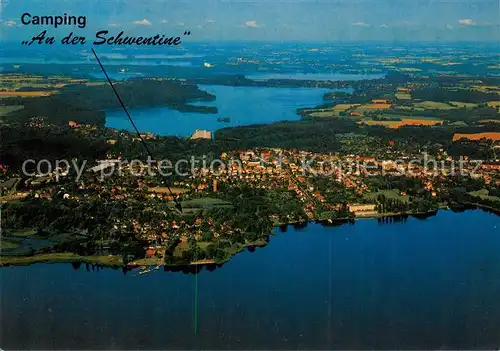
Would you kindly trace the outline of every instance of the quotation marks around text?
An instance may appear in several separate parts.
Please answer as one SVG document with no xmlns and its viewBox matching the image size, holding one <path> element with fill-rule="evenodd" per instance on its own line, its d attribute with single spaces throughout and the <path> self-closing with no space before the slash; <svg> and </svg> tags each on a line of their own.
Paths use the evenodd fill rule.
<svg viewBox="0 0 500 351">
<path fill-rule="evenodd" d="M 184 35 L 191 35 L 191 34 L 190 30 L 186 31 L 185 30 Z"/>
</svg>

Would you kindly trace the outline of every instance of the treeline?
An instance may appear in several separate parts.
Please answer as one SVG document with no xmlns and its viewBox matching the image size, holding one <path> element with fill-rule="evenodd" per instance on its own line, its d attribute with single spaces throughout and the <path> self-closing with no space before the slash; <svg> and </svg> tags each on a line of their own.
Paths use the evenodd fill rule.
<svg viewBox="0 0 500 351">
<path fill-rule="evenodd" d="M 109 147 L 106 143 L 104 136 L 100 130 L 95 131 L 92 136 L 79 133 L 72 132 L 69 127 L 47 128 L 31 128 L 27 127 L 2 125 L 0 127 L 0 133 L 2 140 L 0 144 L 0 163 L 8 166 L 13 170 L 20 170 L 24 161 L 29 159 L 38 160 L 45 159 L 52 163 L 56 160 L 65 159 L 70 160 L 74 158 L 81 158 L 91 162 L 96 159 L 104 159 Z M 34 171 L 28 167 L 28 171 Z M 33 164 L 28 165 L 33 167 Z"/>
<path fill-rule="evenodd" d="M 383 146 L 395 141 L 397 149 L 410 152 L 420 149 L 432 152 L 443 148 L 452 156 L 466 155 L 478 159 L 491 159 L 493 150 L 489 142 L 452 142 L 453 133 L 472 133 L 500 131 L 499 125 L 455 127 L 451 126 L 433 127 L 406 126 L 395 129 L 373 126 L 358 125 L 353 120 L 334 118 L 317 119 L 226 128 L 216 131 L 214 140 L 192 140 L 171 136 L 160 136 L 147 140 L 148 146 L 156 159 L 168 159 L 173 162 L 187 157 L 205 155 L 208 164 L 225 151 L 262 147 L 309 150 L 315 152 L 340 152 L 347 151 L 343 135 L 351 134 L 361 136 L 356 145 L 360 153 L 368 155 L 377 151 L 369 141 L 378 140 Z M 1 162 L 14 170 L 19 168 L 26 159 L 71 159 L 77 157 L 88 160 L 103 159 L 107 154 L 120 155 L 125 159 L 146 159 L 147 155 L 143 145 L 136 139 L 134 134 L 126 131 L 118 132 L 102 127 L 87 132 L 73 129 L 66 125 L 41 128 L 23 126 L 18 124 L 0 126 L 1 141 L 0 146 Z M 108 139 L 115 139 L 115 144 L 107 144 Z"/>
<path fill-rule="evenodd" d="M 392 129 L 381 126 L 371 126 L 359 125 L 353 120 L 334 118 L 322 118 L 320 119 L 310 119 L 292 122 L 279 122 L 266 125 L 254 125 L 220 129 L 215 134 L 216 143 L 229 149 L 264 147 L 271 147 L 308 150 L 316 152 L 333 152 L 342 150 L 342 142 L 335 134 L 353 133 L 378 138 L 383 146 L 392 141 L 400 141 L 399 147 L 407 146 L 408 151 L 413 152 L 423 147 L 434 147 L 439 148 L 443 147 L 448 150 L 454 150 L 453 155 L 459 155 L 458 150 L 463 151 L 462 155 L 468 155 L 472 152 L 483 157 L 487 156 L 490 148 L 482 149 L 477 147 L 477 143 L 459 146 L 457 142 L 452 142 L 453 133 L 472 133 L 500 131 L 500 126 L 496 125 L 480 126 L 466 126 L 462 127 L 448 126 L 437 127 L 405 126 L 396 129 Z M 366 149 L 367 154 L 374 150 Z"/>
<path fill-rule="evenodd" d="M 490 101 L 494 101 L 498 100 L 498 94 L 492 93 L 483 92 L 471 89 L 458 89 L 454 90 L 438 87 L 434 88 L 417 89 L 412 91 L 411 94 L 412 99 L 418 99 L 426 101 L 427 100 L 441 102 L 457 101 L 469 103 L 481 103 Z"/>
<path fill-rule="evenodd" d="M 194 101 L 211 101 L 215 100 L 215 96 L 199 89 L 196 85 L 182 83 L 182 82 L 142 78 L 140 79 L 136 78 L 113 84 L 127 107 L 155 106 L 164 105 L 174 108 L 187 104 Z M 78 85 L 68 86 L 59 93 L 50 97 L 55 104 L 62 100 L 69 99 L 76 105 L 83 108 L 92 109 L 108 109 L 121 107 L 114 93 L 108 84 L 103 85 L 89 86 Z"/>
<path fill-rule="evenodd" d="M 319 152 L 326 151 L 324 152 L 339 150 L 342 145 L 334 135 L 338 133 L 347 133 L 357 129 L 355 122 L 347 120 L 312 120 L 293 122 L 281 122 L 264 125 L 254 125 L 231 128 L 226 128 L 216 131 L 215 136 L 215 140 L 224 140 L 227 144 L 237 148 L 272 147 L 278 148 L 299 149 L 310 150 Z"/>
<path fill-rule="evenodd" d="M 110 254 L 122 256 L 125 262 L 130 259 L 140 258 L 144 257 L 146 243 L 137 238 L 130 228 L 117 230 L 112 227 L 112 215 L 124 218 L 133 218 L 138 215 L 131 206 L 120 205 L 119 203 L 90 198 L 82 202 L 69 199 L 62 200 L 62 196 L 53 196 L 51 201 L 43 200 L 30 197 L 18 202 L 9 202 L 4 205 L 4 227 L 10 231 L 18 229 L 33 228 L 36 232 L 37 238 L 50 240 L 54 244 L 35 251 L 40 252 L 71 252 L 81 255 L 99 255 Z"/>
<path fill-rule="evenodd" d="M 416 195 L 424 191 L 425 185 L 417 178 L 408 177 L 404 176 L 399 176 L 385 175 L 383 176 L 373 176 L 366 178 L 366 182 L 374 192 L 381 190 L 392 190 L 396 189 L 405 192 L 410 195 Z"/>
<path fill-rule="evenodd" d="M 442 109 L 427 109 L 423 110 L 417 109 L 405 109 L 404 113 L 399 109 L 388 109 L 383 111 L 383 115 L 393 115 L 400 116 L 403 114 L 407 116 L 421 116 L 432 117 L 445 120 L 445 123 L 450 122 L 459 122 L 457 121 L 472 122 L 482 120 L 491 119 L 496 120 L 500 119 L 500 116 L 496 108 L 493 108 L 485 106 L 472 108 Z"/>
<path fill-rule="evenodd" d="M 66 124 L 72 120 L 84 124 L 104 126 L 105 122 L 105 113 L 101 110 L 119 108 L 120 104 L 111 88 L 108 84 L 89 86 L 78 84 L 65 87 L 59 93 L 49 96 L 28 99 L 14 98 L 4 99 L 0 102 L 4 105 L 24 105 L 23 109 L 8 114 L 9 119 L 23 123 L 34 117 L 41 117 L 53 124 Z M 131 79 L 126 81 L 115 84 L 116 89 L 127 107 L 156 106 L 165 106 L 182 111 L 189 111 L 203 113 L 217 113 L 217 108 L 212 106 L 200 106 L 190 105 L 191 102 L 200 101 L 214 101 L 215 96 L 201 90 L 197 86 L 177 81 L 162 81 L 150 79 Z"/>
<path fill-rule="evenodd" d="M 462 204 L 460 205 L 477 204 L 487 206 L 500 211 L 500 200 L 498 200 L 500 193 L 494 184 L 486 184 L 483 178 L 476 179 L 471 177 L 456 176 L 446 178 L 443 183 L 447 190 L 444 194 L 440 194 L 440 200 L 453 204 Z M 485 191 L 489 196 L 484 196 L 476 195 L 475 191 Z"/>
</svg>

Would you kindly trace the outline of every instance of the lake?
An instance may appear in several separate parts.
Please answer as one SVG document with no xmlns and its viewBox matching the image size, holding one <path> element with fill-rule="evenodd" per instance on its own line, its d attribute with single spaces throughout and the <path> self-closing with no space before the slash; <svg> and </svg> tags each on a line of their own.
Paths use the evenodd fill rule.
<svg viewBox="0 0 500 351">
<path fill-rule="evenodd" d="M 301 229 L 289 227 L 285 233 L 277 232 L 266 247 L 240 253 L 223 266 L 211 272 L 204 268 L 197 274 L 158 271 L 144 275 L 109 269 L 93 270 L 83 265 L 77 270 L 69 264 L 40 264 L 24 267 L 1 267 L 1 346 L 5 349 L 169 349 L 399 349 L 403 348 L 432 349 L 444 348 L 457 349 L 499 348 L 500 342 L 500 245 L 499 216 L 481 211 L 453 212 L 440 210 L 437 215 L 424 220 L 411 218 L 404 222 L 384 224 L 372 219 L 359 220 L 353 225 L 330 227 L 313 224 Z"/>
<path fill-rule="evenodd" d="M 131 108 L 129 111 L 138 128 L 142 132 L 153 132 L 160 135 L 191 136 L 198 129 L 213 131 L 225 127 L 276 122 L 280 121 L 299 120 L 300 116 L 296 112 L 297 108 L 312 107 L 324 103 L 322 95 L 331 89 L 311 88 L 286 88 L 264 87 L 241 87 L 206 85 L 200 85 L 200 88 L 216 96 L 216 101 L 199 103 L 198 105 L 214 106 L 218 107 L 219 114 L 206 114 L 182 112 L 165 107 L 143 108 Z M 122 109 L 106 112 L 106 126 L 117 129 L 133 130 L 131 124 Z M 217 122 L 218 117 L 230 117 L 230 123 Z M 347 88 L 341 91 L 349 91 Z"/>
</svg>

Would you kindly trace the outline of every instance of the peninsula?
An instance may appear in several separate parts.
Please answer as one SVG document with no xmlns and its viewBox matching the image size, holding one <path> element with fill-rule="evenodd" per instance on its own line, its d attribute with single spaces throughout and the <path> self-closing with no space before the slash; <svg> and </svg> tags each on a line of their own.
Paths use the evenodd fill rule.
<svg viewBox="0 0 500 351">
<path fill-rule="evenodd" d="M 385 79 L 360 81 L 352 94 L 327 93 L 324 105 L 299 110 L 302 121 L 224 128 L 216 131 L 213 139 L 188 139 L 144 133 L 143 137 L 157 160 L 167 159 L 178 166 L 177 173 L 168 177 L 148 173 L 145 149 L 135 134 L 104 127 L 104 110 L 117 106 L 112 91 L 100 81 L 61 77 L 42 94 L 30 98 L 31 91 L 13 89 L 2 101 L 4 112 L 0 127 L 2 137 L 0 182 L 2 210 L 2 265 L 41 262 L 83 262 L 116 266 L 179 266 L 225 262 L 242 249 L 267 245 L 274 227 L 290 224 L 303 225 L 309 221 L 331 224 L 350 222 L 357 218 L 377 217 L 380 221 L 403 220 L 410 215 L 428 216 L 441 208 L 460 210 L 476 206 L 497 213 L 500 208 L 500 165 L 495 155 L 499 131 L 498 93 L 476 88 L 476 79 L 446 77 L 446 88 L 436 88 L 433 82 L 420 77 L 399 76 L 397 80 L 389 76 Z M 162 105 L 182 110 L 195 108 L 190 101 L 212 101 L 216 97 L 201 90 L 193 83 L 162 78 L 129 79 L 116 85 L 128 106 Z M 3 74 L 5 83 L 33 82 L 33 76 Z M 26 167 L 25 159 L 48 160 L 49 170 Z M 75 169 L 78 160 L 86 160 L 87 167 Z M 60 159 L 75 160 L 67 165 L 55 164 Z M 182 213 L 175 209 L 174 198 L 182 204 Z M 203 107 L 203 112 L 216 113 L 216 107 Z M 439 165 L 436 169 L 427 167 L 429 163 Z M 145 161 L 138 165 L 133 159 Z"/>
</svg>

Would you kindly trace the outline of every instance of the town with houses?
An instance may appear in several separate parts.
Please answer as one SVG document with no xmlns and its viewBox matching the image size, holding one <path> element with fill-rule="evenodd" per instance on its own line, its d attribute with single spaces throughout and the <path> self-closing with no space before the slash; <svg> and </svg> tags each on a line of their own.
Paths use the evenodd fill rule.
<svg viewBox="0 0 500 351">
<path fill-rule="evenodd" d="M 42 175 L 34 174 L 30 177 L 13 177 L 2 183 L 2 202 L 31 198 L 36 202 L 69 202 L 73 208 L 91 202 L 104 203 L 103 208 L 120 206 L 124 211 L 112 213 L 99 226 L 101 231 L 132 233 L 144 248 L 144 257 L 139 259 L 133 254 L 124 254 L 124 259 L 131 265 L 176 264 L 176 258 L 185 263 L 211 263 L 222 262 L 245 247 L 266 245 L 272 226 L 300 225 L 312 221 L 318 221 L 326 225 L 353 221 L 357 218 L 377 217 L 381 222 L 413 215 L 428 215 L 443 207 L 447 208 L 456 202 L 450 185 L 460 176 L 489 188 L 498 189 L 500 184 L 500 164 L 496 162 L 480 162 L 467 157 L 453 158 L 441 149 L 438 155 L 407 154 L 399 151 L 389 152 L 384 159 L 356 154 L 318 153 L 293 149 L 271 148 L 255 148 L 223 152 L 209 162 L 205 156 L 170 163 L 168 176 L 160 172 L 163 161 L 137 162 L 124 159 L 121 155 L 110 152 L 104 159 L 98 160 L 78 176 L 68 167 L 62 166 Z M 271 201 L 275 206 L 263 206 L 257 216 L 266 218 L 255 229 L 246 228 L 232 216 L 234 211 L 242 211 L 231 193 L 235 188 L 238 192 L 249 191 L 249 198 L 258 195 L 261 202 Z M 111 252 L 112 240 L 102 234 L 96 236 L 93 250 L 100 253 Z M 138 210 L 149 214 L 138 216 L 125 213 L 126 206 L 132 211 L 138 202 L 142 203 Z M 231 243 L 221 251 L 208 249 L 218 242 Z M 472 199 L 485 199 L 478 190 L 467 193 Z M 144 133 L 141 138 L 155 140 L 154 134 Z M 250 241 L 245 234 L 249 229 L 255 233 Z M 484 208 L 497 211 L 492 205 L 481 203 Z M 182 204 L 181 212 L 174 207 L 174 201 Z M 70 128 L 78 128 L 77 122 L 69 122 Z M 116 139 L 108 138 L 107 143 L 114 146 Z M 133 137 L 133 142 L 139 142 L 139 138 Z M 248 220 L 244 217 L 243 222 L 248 226 Z M 21 178 L 25 185 L 20 187 Z M 83 231 L 74 227 L 75 232 Z"/>
</svg>

